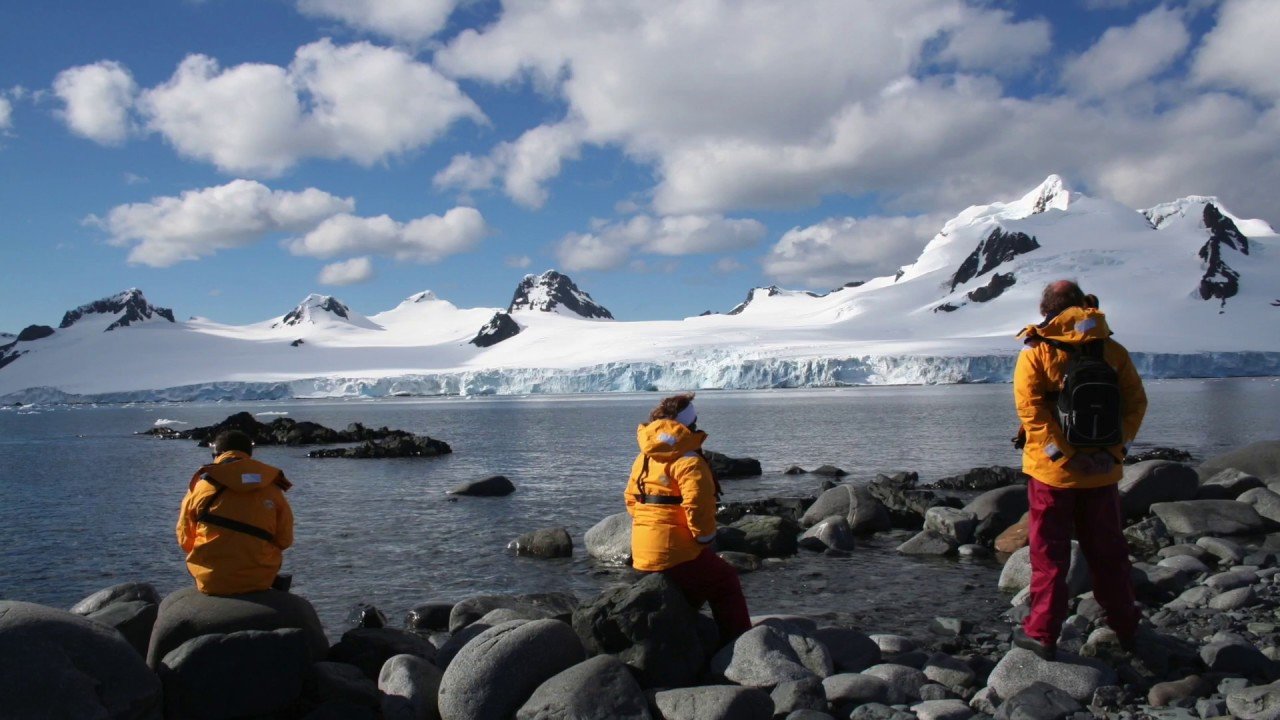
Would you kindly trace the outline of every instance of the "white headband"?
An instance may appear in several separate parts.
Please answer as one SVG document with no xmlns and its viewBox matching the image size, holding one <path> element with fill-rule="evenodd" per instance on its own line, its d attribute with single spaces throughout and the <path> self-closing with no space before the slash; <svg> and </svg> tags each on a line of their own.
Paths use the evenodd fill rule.
<svg viewBox="0 0 1280 720">
<path fill-rule="evenodd" d="M 687 407 L 678 413 L 675 419 L 679 422 L 687 427 L 696 423 L 697 417 L 697 413 L 692 401 Z"/>
</svg>

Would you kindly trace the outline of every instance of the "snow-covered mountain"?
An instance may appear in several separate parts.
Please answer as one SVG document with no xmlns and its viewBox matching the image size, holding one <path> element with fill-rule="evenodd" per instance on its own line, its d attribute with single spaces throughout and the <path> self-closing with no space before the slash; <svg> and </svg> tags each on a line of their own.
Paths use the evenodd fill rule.
<svg viewBox="0 0 1280 720">
<path fill-rule="evenodd" d="M 134 290 L 72 311 L 60 329 L 34 326 L 0 347 L 0 400 L 116 400 L 250 398 L 457 393 L 512 393 L 704 388 L 745 388 L 851 384 L 1007 381 L 1019 346 L 1013 333 L 1037 318 L 1040 291 L 1052 279 L 1073 278 L 1098 297 L 1117 336 L 1147 376 L 1280 375 L 1280 239 L 1266 222 L 1237 217 L 1212 196 L 1193 196 L 1139 211 L 1072 191 L 1055 175 L 1017 200 L 970 207 L 945 224 L 913 263 L 890 275 L 820 293 L 756 287 L 730 312 L 668 321 L 618 322 L 567 277 L 553 270 L 521 280 L 508 308 L 459 308 L 427 291 L 410 297 L 394 308 L 365 318 L 332 297 L 312 295 L 287 315 L 244 327 L 201 319 L 177 322 Z"/>
</svg>

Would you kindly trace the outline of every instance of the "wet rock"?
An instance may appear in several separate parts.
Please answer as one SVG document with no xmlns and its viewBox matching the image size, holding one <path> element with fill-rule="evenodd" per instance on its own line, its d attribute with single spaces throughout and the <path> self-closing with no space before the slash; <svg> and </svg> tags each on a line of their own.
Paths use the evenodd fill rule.
<svg viewBox="0 0 1280 720">
<path fill-rule="evenodd" d="M 843 477 L 849 474 L 839 467 L 824 464 L 811 471 L 811 474 L 827 477 Z"/>
<path fill-rule="evenodd" d="M 1272 661 L 1264 656 L 1255 646 L 1240 636 L 1228 633 L 1217 633 L 1210 642 L 1201 647 L 1200 656 L 1205 665 L 1210 671 L 1243 676 L 1267 681 L 1275 679 L 1275 667 Z"/>
<path fill-rule="evenodd" d="M 416 606 L 407 612 L 404 623 L 407 630 L 418 632 L 447 631 L 449 626 L 449 620 L 454 604 L 450 602 L 429 602 Z"/>
<path fill-rule="evenodd" d="M 134 648 L 110 628 L 69 612 L 30 603 L 0 600 L 0 714 L 16 718 L 105 718 L 113 720 L 141 720 L 159 717 L 161 706 L 161 685 Z"/>
<path fill-rule="evenodd" d="M 1014 524 L 1010 526 L 997 536 L 994 541 L 994 549 L 998 552 L 1012 554 L 1029 545 L 1029 526 L 1030 518 L 1028 512 Z"/>
<path fill-rule="evenodd" d="M 1015 552 L 1008 560 L 1002 570 L 998 584 L 999 589 L 1006 592 L 1016 592 L 1030 585 L 1031 575 L 1030 547 Z M 1073 540 L 1070 564 L 1067 576 L 1068 589 L 1071 596 L 1078 595 L 1088 590 L 1090 583 L 1088 566 L 1077 542 Z"/>
<path fill-rule="evenodd" d="M 767 516 L 749 516 L 721 529 L 717 537 L 717 543 L 721 549 L 749 553 L 762 557 L 784 557 L 795 554 L 798 548 L 797 541 L 800 530 L 798 525 L 783 518 Z"/>
<path fill-rule="evenodd" d="M 1217 536 L 1259 533 L 1265 529 L 1265 523 L 1252 507 L 1247 504 L 1232 500 L 1195 500 L 1189 501 L 1158 503 L 1152 505 L 1151 511 L 1163 521 L 1168 530 L 1176 536 L 1191 536 L 1212 535 Z"/>
<path fill-rule="evenodd" d="M 1207 460 L 1196 469 L 1202 479 L 1207 479 L 1228 468 L 1234 468 L 1267 481 L 1274 478 L 1280 478 L 1280 440 L 1273 440 L 1254 443 Z"/>
<path fill-rule="evenodd" d="M 852 530 L 844 516 L 835 516 L 823 520 L 804 532 L 798 541 L 799 546 L 809 550 L 820 551 L 830 549 L 849 551 L 854 549 L 855 543 Z"/>
<path fill-rule="evenodd" d="M 115 603 L 139 601 L 156 605 L 160 603 L 161 599 L 155 588 L 148 583 L 125 582 L 97 591 L 77 603 L 70 609 L 71 613 L 78 615 L 88 615 Z"/>
<path fill-rule="evenodd" d="M 312 665 L 311 672 L 306 684 L 308 697 L 314 701 L 338 703 L 381 709 L 381 695 L 374 680 L 367 677 L 359 668 L 345 663 L 324 661 Z"/>
<path fill-rule="evenodd" d="M 572 557 L 573 544 L 568 532 L 564 527 L 557 527 L 538 530 L 521 536 L 508 544 L 507 549 L 519 556 L 541 558 L 557 558 Z"/>
<path fill-rule="evenodd" d="M 973 716 L 974 712 L 964 701 L 957 699 L 939 699 L 925 701 L 912 706 L 911 709 L 919 720 L 967 720 Z"/>
<path fill-rule="evenodd" d="M 732 551 L 725 551 L 717 553 L 717 555 L 741 574 L 754 572 L 763 567 L 763 561 L 758 556 L 748 553 Z"/>
<path fill-rule="evenodd" d="M 1121 496 L 1121 506 L 1123 515 L 1128 518 L 1139 518 L 1148 514 L 1152 505 L 1158 503 L 1192 500 L 1196 498 L 1200 482 L 1199 477 L 1194 469 L 1182 463 L 1163 460 L 1150 460 L 1125 466 L 1118 488 Z"/>
<path fill-rule="evenodd" d="M 910 639 L 904 636 L 891 634 L 873 634 L 868 636 L 872 641 L 876 643 L 882 653 L 887 656 L 899 655 L 916 650 L 916 644 Z"/>
<path fill-rule="evenodd" d="M 1125 465 L 1152 460 L 1166 460 L 1187 463 L 1193 460 L 1191 453 L 1180 449 L 1165 447 L 1154 447 L 1148 449 L 1129 454 L 1124 459 Z"/>
<path fill-rule="evenodd" d="M 1002 703 L 995 715 L 996 720 L 1061 720 L 1084 710 L 1084 706 L 1069 694 L 1049 683 L 1038 681 L 1032 683 L 1012 696 Z"/>
<path fill-rule="evenodd" d="M 559 592 L 513 595 L 485 595 L 470 597 L 454 605 L 450 613 L 449 632 L 455 632 L 480 619 L 494 610 L 504 608 L 517 610 L 522 613 L 521 617 L 529 619 L 555 618 L 567 621 L 579 605 L 577 598 L 569 593 Z"/>
<path fill-rule="evenodd" d="M 1026 649 L 1012 648 L 992 671 L 988 679 L 988 686 L 1001 698 L 1011 698 L 1038 681 L 1047 683 L 1063 691 L 1078 702 L 1088 702 L 1100 686 L 1113 684 L 1115 680 L 1114 672 L 1102 663 L 1059 651 L 1058 661 L 1045 661 Z"/>
<path fill-rule="evenodd" d="M 1156 554 L 1163 559 L 1181 555 L 1191 556 L 1203 563 L 1207 563 L 1212 562 L 1216 564 L 1218 559 L 1202 547 L 1198 545 L 1184 543 L 1163 548 Z"/>
<path fill-rule="evenodd" d="M 1208 601 L 1208 606 L 1213 609 L 1221 611 L 1230 611 L 1237 610 L 1257 604 L 1259 599 L 1251 587 L 1243 587 L 1224 592 Z"/>
<path fill-rule="evenodd" d="M 845 717 L 855 707 L 868 703 L 882 703 L 887 701 L 889 696 L 889 684 L 879 677 L 858 673 L 841 673 L 825 678 L 821 682 L 826 697 L 836 712 Z"/>
<path fill-rule="evenodd" d="M 953 539 L 957 545 L 967 544 L 972 541 L 977 524 L 976 516 L 971 513 L 951 507 L 935 507 L 929 509 L 925 515 L 925 529 Z"/>
<path fill-rule="evenodd" d="M 1178 703 L 1186 699 L 1198 697 L 1210 689 L 1210 684 L 1198 675 L 1191 675 L 1179 680 L 1162 682 L 1152 686 L 1147 695 L 1147 703 L 1154 707 L 1164 707 Z"/>
<path fill-rule="evenodd" d="M 330 448 L 308 451 L 307 458 L 376 459 L 420 457 L 433 457 L 452 453 L 451 447 L 447 443 L 430 437 L 414 435 L 393 430 L 397 434 L 377 440 L 366 440 L 355 446 L 344 448 Z"/>
<path fill-rule="evenodd" d="M 584 542 L 588 555 L 603 563 L 613 565 L 630 565 L 632 560 L 631 545 L 632 522 L 628 513 L 623 512 L 607 517 L 597 523 L 584 535 Z"/>
<path fill-rule="evenodd" d="M 793 465 L 785 469 L 783 472 L 784 475 L 794 475 L 807 474 L 808 471 L 799 466 Z"/>
<path fill-rule="evenodd" d="M 1280 720 L 1280 682 L 1246 688 L 1230 692 L 1226 697 L 1226 706 L 1232 716 L 1244 720 Z"/>
<path fill-rule="evenodd" d="M 888 513 L 880 501 L 875 498 L 866 487 L 845 484 L 834 487 L 822 493 L 803 515 L 801 525 L 806 527 L 814 525 L 832 516 L 844 516 L 853 532 L 857 534 L 863 534 L 887 530 L 891 527 Z"/>
<path fill-rule="evenodd" d="M 405 654 L 416 656 L 428 661 L 435 660 L 437 650 L 428 640 L 414 633 L 394 628 L 355 628 L 344 633 L 340 641 L 331 648 L 327 659 L 332 661 L 346 663 L 360 669 L 368 679 L 376 681 L 385 662 L 393 656 Z"/>
<path fill-rule="evenodd" d="M 863 674 L 879 678 L 888 685 L 888 704 L 900 704 L 920 699 L 919 690 L 927 681 L 926 675 L 918 669 L 904 665 L 892 663 L 883 663 L 866 669 Z"/>
<path fill-rule="evenodd" d="M 300 695 L 310 666 L 311 652 L 304 630 L 290 628 L 270 631 L 249 630 L 224 634 L 205 634 L 187 641 L 165 655 L 159 663 L 158 674 L 163 684 L 166 717 L 197 717 L 212 720 L 268 715 L 291 705 Z"/>
<path fill-rule="evenodd" d="M 519 720 L 559 720 L 565 718 L 580 720 L 649 720 L 651 716 L 645 695 L 624 664 L 611 655 L 601 655 L 577 664 L 546 680 L 520 708 L 515 717 Z"/>
<path fill-rule="evenodd" d="M 1236 499 L 1249 505 L 1265 520 L 1273 526 L 1280 524 L 1280 494 L 1268 488 L 1254 488 L 1243 493 Z"/>
<path fill-rule="evenodd" d="M 976 541 L 983 544 L 990 544 L 1005 530 L 1019 520 L 1029 509 L 1026 488 L 1020 485 L 1001 488 L 983 493 L 963 507 L 965 511 L 974 515 L 978 524 L 975 533 Z"/>
<path fill-rule="evenodd" d="M 689 684 L 698 674 L 707 656 L 706 650 L 698 632 L 698 616 L 678 588 L 662 575 L 655 573 L 644 577 L 633 585 L 608 589 L 579 608 L 573 615 L 573 628 L 591 655 L 606 653 L 614 655 L 634 670 L 642 687 L 675 687 Z"/>
<path fill-rule="evenodd" d="M 114 602 L 85 615 L 88 619 L 114 629 L 137 651 L 140 657 L 145 658 L 150 638 L 158 613 L 158 605 L 151 602 L 140 600 Z"/>
<path fill-rule="evenodd" d="M 775 716 L 791 713 L 798 710 L 826 711 L 828 702 L 822 681 L 815 677 L 802 680 L 779 683 L 770 694 L 774 707 Z"/>
<path fill-rule="evenodd" d="M 930 508 L 940 506 L 959 506 L 959 501 L 941 496 L 930 490 L 917 488 L 918 474 L 914 472 L 904 472 L 891 475 L 879 475 L 867 487 L 872 496 L 880 500 L 889 512 L 891 522 L 894 527 L 916 530 L 922 528 L 925 515 Z"/>
<path fill-rule="evenodd" d="M 740 520 L 747 515 L 765 515 L 783 518 L 794 522 L 799 523 L 808 507 L 814 502 L 815 497 L 771 497 L 744 501 L 720 503 L 716 512 L 717 522 L 722 525 L 728 525 Z"/>
<path fill-rule="evenodd" d="M 935 653 L 930 656 L 923 669 L 924 676 L 931 681 L 942 685 L 958 694 L 973 686 L 976 680 L 976 673 L 968 663 L 944 653 Z"/>
<path fill-rule="evenodd" d="M 586 653 L 570 626 L 555 620 L 517 621 L 492 626 L 461 649 L 444 673 L 439 688 L 439 708 L 442 717 L 452 720 L 483 720 L 514 715 L 542 684 L 559 673 L 585 660 Z"/>
<path fill-rule="evenodd" d="M 930 632 L 934 634 L 953 639 L 967 635 L 973 630 L 973 625 L 970 621 L 959 618 L 951 617 L 935 617 L 930 625 Z"/>
<path fill-rule="evenodd" d="M 1257 582 L 1258 576 L 1256 571 L 1242 568 L 1227 571 L 1211 576 L 1205 580 L 1204 584 L 1209 587 L 1221 592 L 1242 588 Z"/>
<path fill-rule="evenodd" d="M 382 693 L 381 708 L 384 720 L 440 720 L 437 699 L 442 673 L 434 664 L 414 655 L 397 655 L 388 659 L 379 672 L 377 688 Z"/>
<path fill-rule="evenodd" d="M 882 656 L 880 646 L 868 636 L 854 629 L 829 627 L 816 629 L 814 637 L 825 646 L 830 653 L 835 671 L 842 673 L 857 673 L 873 665 L 880 663 Z"/>
<path fill-rule="evenodd" d="M 654 694 L 653 699 L 654 705 L 664 720 L 771 720 L 773 713 L 773 704 L 769 695 L 759 689 L 728 686 L 705 686 L 662 691 Z"/>
<path fill-rule="evenodd" d="M 1123 534 L 1133 554 L 1139 557 L 1148 557 L 1155 554 L 1160 550 L 1173 544 L 1173 538 L 1166 526 L 1158 517 L 1149 517 L 1125 528 Z"/>
<path fill-rule="evenodd" d="M 991 550 L 980 545 L 974 544 L 966 544 L 957 548 L 957 555 L 962 558 L 981 559 L 990 558 L 992 554 Z"/>
<path fill-rule="evenodd" d="M 1177 555 L 1175 556 L 1162 559 L 1156 564 L 1159 566 L 1187 572 L 1198 575 L 1201 574 L 1209 574 L 1210 568 L 1203 562 L 1190 555 Z"/>
<path fill-rule="evenodd" d="M 976 467 L 958 475 L 942 478 L 931 483 L 930 487 L 937 489 L 954 490 L 987 491 L 1014 485 L 1025 485 L 1026 479 L 1018 469 L 1005 466 Z"/>
<path fill-rule="evenodd" d="M 753 458 L 733 458 L 714 451 L 704 450 L 704 455 L 715 477 L 721 480 L 757 477 L 763 473 L 760 462 Z"/>
<path fill-rule="evenodd" d="M 1196 497 L 1200 499 L 1235 499 L 1245 491 L 1264 487 L 1264 483 L 1257 477 L 1234 468 L 1227 468 L 1202 481 Z"/>
<path fill-rule="evenodd" d="M 756 625 L 712 657 L 710 668 L 715 676 L 724 678 L 736 684 L 751 687 L 771 688 L 783 682 L 826 677 L 833 673 L 833 662 L 826 648 L 814 638 L 794 632 L 787 632 L 770 625 Z"/>
<path fill-rule="evenodd" d="M 366 603 L 358 603 L 349 610 L 346 620 L 348 624 L 353 627 L 379 628 L 385 626 L 387 622 L 386 615 L 373 605 Z"/>
<path fill-rule="evenodd" d="M 313 659 L 323 658 L 328 651 L 329 645 L 320 622 L 309 602 L 300 596 L 292 593 L 270 590 L 233 596 L 212 596 L 201 593 L 192 585 L 169 594 L 161 603 L 151 636 L 147 654 L 148 664 L 154 669 L 165 655 L 192 638 L 208 634 L 221 634 L 247 630 L 267 631 L 286 628 L 302 629 Z"/>
<path fill-rule="evenodd" d="M 515 486 L 505 476 L 495 475 L 483 479 L 462 484 L 450 490 L 448 494 L 468 496 L 491 497 L 505 496 L 515 492 Z"/>
<path fill-rule="evenodd" d="M 949 555 L 955 552 L 957 544 L 954 539 L 931 530 L 924 530 L 897 547 L 899 553 L 910 555 L 941 556 Z"/>
</svg>

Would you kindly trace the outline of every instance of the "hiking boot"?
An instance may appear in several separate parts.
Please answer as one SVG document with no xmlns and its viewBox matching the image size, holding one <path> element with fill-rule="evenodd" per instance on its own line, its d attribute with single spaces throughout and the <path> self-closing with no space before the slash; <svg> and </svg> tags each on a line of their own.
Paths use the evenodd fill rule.
<svg viewBox="0 0 1280 720">
<path fill-rule="evenodd" d="M 1044 660 L 1052 662 L 1056 659 L 1056 645 L 1051 645 L 1045 644 L 1033 638 L 1026 634 L 1023 628 L 1019 627 L 1012 632 L 1011 641 L 1014 646 L 1027 650 Z"/>
</svg>

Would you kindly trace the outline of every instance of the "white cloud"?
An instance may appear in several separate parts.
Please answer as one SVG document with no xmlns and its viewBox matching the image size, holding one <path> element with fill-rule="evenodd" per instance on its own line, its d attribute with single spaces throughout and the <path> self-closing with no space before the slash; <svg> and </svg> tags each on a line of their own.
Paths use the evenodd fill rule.
<svg viewBox="0 0 1280 720">
<path fill-rule="evenodd" d="M 438 188 L 455 188 L 465 191 L 488 189 L 501 176 L 506 194 L 522 206 L 537 209 L 545 203 L 548 194 L 544 184 L 559 175 L 564 161 L 575 159 L 580 155 L 582 129 L 575 123 L 560 123 L 553 125 L 542 125 L 525 132 L 515 141 L 502 143 L 495 147 L 487 157 L 477 158 L 469 154 L 461 154 L 453 158 L 448 166 L 436 175 L 433 181 Z"/>
<path fill-rule="evenodd" d="M 167 82 L 143 92 L 138 105 L 151 129 L 163 135 L 182 154 L 211 162 L 224 171 L 276 175 L 308 157 L 351 159 L 366 166 L 430 144 L 461 118 L 484 122 L 483 112 L 451 81 L 403 51 L 362 42 L 338 47 L 327 38 L 299 48 L 289 68 L 266 64 L 244 64 L 224 69 L 213 59 L 199 54 L 187 57 Z"/>
<path fill-rule="evenodd" d="M 1023 70 L 1036 58 L 1047 52 L 1052 47 L 1050 23 L 1042 19 L 1014 22 L 1010 12 L 1004 10 L 965 8 L 962 12 L 963 19 L 951 30 L 945 46 L 939 54 L 939 60 L 954 62 L 961 70 L 989 70 L 999 73 L 1011 73 Z"/>
<path fill-rule="evenodd" d="M 293 254 L 322 258 L 329 258 L 342 255 L 371 254 L 390 256 L 397 260 L 428 264 L 438 262 L 449 256 L 473 249 L 490 231 L 480 212 L 471 207 L 455 207 L 442 216 L 428 215 L 402 224 L 385 215 L 374 217 L 359 217 L 348 214 L 340 214 L 329 218 L 301 237 L 292 240 L 286 245 Z"/>
<path fill-rule="evenodd" d="M 1137 19 L 1132 26 L 1108 28 L 1093 46 L 1067 63 L 1063 73 L 1064 82 L 1076 93 L 1087 96 L 1103 96 L 1119 92 L 1147 80 L 1165 70 L 1187 50 L 1191 40 L 1180 11 L 1161 6 Z"/>
<path fill-rule="evenodd" d="M 53 91 L 64 105 L 59 114 L 72 132 L 102 144 L 117 145 L 125 141 L 131 132 L 130 113 L 138 88 L 131 74 L 125 67 L 114 61 L 101 61 L 96 63 L 63 70 L 54 80 Z"/>
<path fill-rule="evenodd" d="M 793 228 L 783 235 L 764 259 L 764 273 L 781 282 L 815 288 L 833 288 L 851 281 L 869 279 L 890 274 L 916 258 L 930 238 L 938 232 L 945 220 L 942 216 L 925 215 L 908 217 L 831 218 L 811 226 Z"/>
<path fill-rule="evenodd" d="M 1194 77 L 1203 84 L 1220 83 L 1228 87 L 1241 89 L 1272 101 L 1280 100 L 1280 47 L 1274 40 L 1275 29 L 1280 26 L 1280 4 L 1272 0 L 1226 0 L 1220 8 L 1216 26 L 1206 35 L 1196 54 L 1193 71 Z"/>
<path fill-rule="evenodd" d="M 504 258 L 504 265 L 508 267 L 521 269 L 528 268 L 532 263 L 532 259 L 528 256 L 523 255 L 519 256 L 508 256 Z"/>
<path fill-rule="evenodd" d="M 373 266 L 370 257 L 362 256 L 343 261 L 334 263 L 324 266 L 318 276 L 318 281 L 325 285 L 344 286 L 362 283 L 371 280 L 374 276 Z"/>
<path fill-rule="evenodd" d="M 298 9 L 305 14 L 336 19 L 354 28 L 382 35 L 396 40 L 410 42 L 425 40 L 442 30 L 459 0 L 298 0 Z"/>
<path fill-rule="evenodd" d="M 745 268 L 743 264 L 734 258 L 726 256 L 718 259 L 712 266 L 712 271 L 721 274 L 728 274 L 739 271 Z"/>
<path fill-rule="evenodd" d="M 647 215 L 638 215 L 622 222 L 598 224 L 591 233 L 568 235 L 557 244 L 556 253 L 562 265 L 568 270 L 603 270 L 621 268 L 633 251 L 670 256 L 722 252 L 749 248 L 758 245 L 767 232 L 764 225 L 755 220 L 690 215 L 655 218 Z"/>
<path fill-rule="evenodd" d="M 185 192 L 179 197 L 157 197 L 148 202 L 120 205 L 110 210 L 104 219 L 92 216 L 86 220 L 108 231 L 110 245 L 132 246 L 128 258 L 130 262 L 166 268 L 180 262 L 210 256 L 221 250 L 247 246 L 258 242 L 269 233 L 302 231 L 337 213 L 354 210 L 354 201 L 311 188 L 298 192 L 273 190 L 255 181 L 236 180 L 224 185 Z"/>
<path fill-rule="evenodd" d="M 12 103 L 5 97 L 0 94 L 0 131 L 5 131 L 11 129 L 12 125 Z"/>
</svg>

